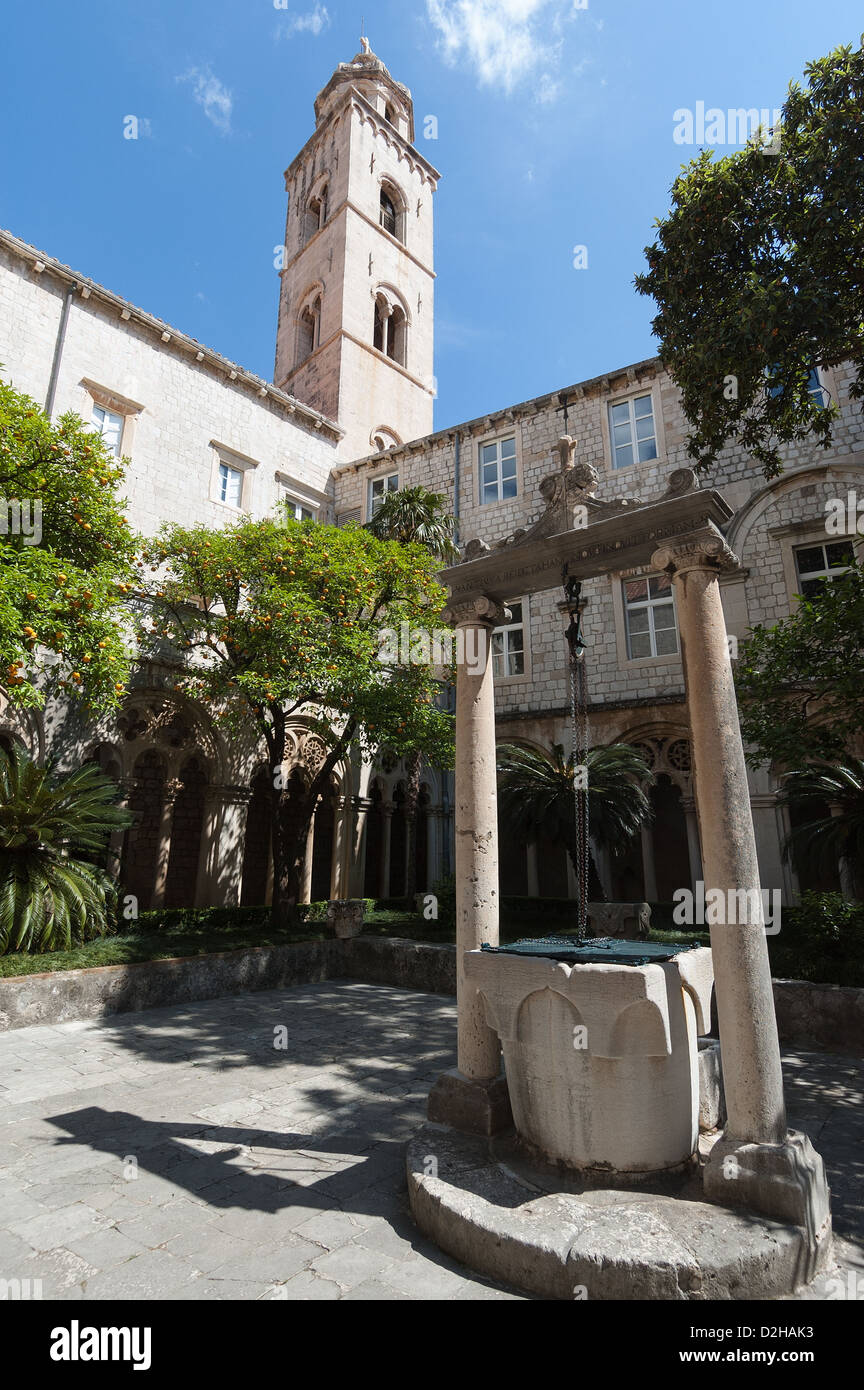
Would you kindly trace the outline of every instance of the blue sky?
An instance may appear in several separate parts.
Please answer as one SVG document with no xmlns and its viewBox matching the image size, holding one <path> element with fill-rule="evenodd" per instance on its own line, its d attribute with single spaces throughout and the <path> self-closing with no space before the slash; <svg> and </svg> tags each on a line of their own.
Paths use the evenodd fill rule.
<svg viewBox="0 0 864 1390">
<path fill-rule="evenodd" d="M 842 43 L 857 44 L 864 18 L 856 0 L 723 0 L 710 7 L 688 0 L 520 0 L 277 0 L 42 0 L 5 0 L 3 25 L 6 56 L 0 100 L 0 225 L 266 377 L 272 376 L 278 284 L 272 253 L 282 238 L 285 208 L 282 172 L 313 130 L 312 101 L 335 67 L 358 51 L 361 14 L 374 49 L 414 95 L 419 147 L 443 173 L 436 204 L 436 362 L 439 428 L 652 355 L 651 303 L 637 296 L 631 284 L 679 166 L 695 152 L 672 139 L 676 109 L 777 107 L 806 62 Z M 438 140 L 424 140 L 422 117 L 438 117 Z M 138 117 L 139 139 L 123 139 L 125 116 Z M 573 268 L 576 246 L 587 247 L 587 268 Z"/>
</svg>

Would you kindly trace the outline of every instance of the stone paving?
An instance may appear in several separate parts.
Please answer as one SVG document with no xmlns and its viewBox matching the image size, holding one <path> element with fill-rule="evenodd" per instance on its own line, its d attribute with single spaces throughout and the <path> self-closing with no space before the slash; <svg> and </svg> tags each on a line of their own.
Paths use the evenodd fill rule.
<svg viewBox="0 0 864 1390">
<path fill-rule="evenodd" d="M 40 1280 L 44 1299 L 197 1299 L 502 1300 L 522 1297 L 473 1275 L 420 1237 L 408 1214 L 403 1171 L 403 1143 L 422 1118 L 429 1085 L 454 1059 L 455 1005 L 447 998 L 348 982 L 329 982 L 76 1023 L 16 1030 L 0 1036 L 0 1279 Z M 829 1165 L 836 1230 L 851 1242 L 857 1266 L 864 1237 L 864 1059 L 796 1052 L 785 1057 L 791 1124 L 807 1130 Z"/>
</svg>

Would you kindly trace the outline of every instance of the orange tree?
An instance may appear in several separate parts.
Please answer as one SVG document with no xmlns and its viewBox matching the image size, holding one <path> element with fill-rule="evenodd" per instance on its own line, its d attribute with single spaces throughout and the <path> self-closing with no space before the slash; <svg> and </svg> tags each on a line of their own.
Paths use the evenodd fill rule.
<svg viewBox="0 0 864 1390">
<path fill-rule="evenodd" d="M 124 468 L 75 414 L 65 414 L 53 425 L 34 401 L 0 380 L 0 682 L 13 705 L 40 706 L 51 692 L 78 692 L 92 708 L 116 707 L 124 690 L 129 668 L 125 597 L 134 578 L 134 546 L 117 492 Z"/>
<path fill-rule="evenodd" d="M 381 661 L 383 629 L 439 627 L 446 593 L 435 580 L 436 561 L 420 546 L 380 540 L 356 525 L 340 528 L 278 516 L 261 520 L 244 519 L 224 530 L 167 526 L 142 554 L 142 584 L 147 612 L 139 636 L 143 656 L 169 650 L 186 660 L 178 667 L 177 688 L 209 704 L 215 717 L 237 728 L 253 726 L 265 744 L 271 770 L 271 839 L 274 867 L 273 919 L 277 925 L 291 921 L 300 891 L 300 866 L 308 829 L 319 797 L 327 791 L 334 768 L 357 744 L 369 756 L 384 745 L 400 756 L 418 749 L 442 766 L 451 760 L 452 720 L 436 706 L 437 683 L 430 665 L 387 665 Z M 287 788 L 282 773 L 290 721 L 300 715 L 323 736 L 328 754 L 304 789 Z"/>
</svg>

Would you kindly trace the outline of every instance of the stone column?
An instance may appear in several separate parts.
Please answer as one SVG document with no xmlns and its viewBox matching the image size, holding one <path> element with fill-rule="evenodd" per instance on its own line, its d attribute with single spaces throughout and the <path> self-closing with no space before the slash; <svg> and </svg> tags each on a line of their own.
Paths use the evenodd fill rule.
<svg viewBox="0 0 864 1390">
<path fill-rule="evenodd" d="M 643 888 L 644 900 L 650 902 L 657 902 L 657 893 L 656 872 L 654 854 L 653 823 L 643 823 L 640 830 L 643 872 Z"/>
<path fill-rule="evenodd" d="M 349 883 L 348 896 L 354 898 L 364 897 L 366 860 L 366 829 L 368 813 L 373 804 L 367 797 L 356 796 L 351 799 L 353 822 L 351 829 L 350 850 Z"/>
<path fill-rule="evenodd" d="M 811 1252 L 830 1246 L 830 1220 L 822 1162 L 805 1136 L 787 1133 L 779 1047 L 747 775 L 719 586 L 719 573 L 738 564 L 719 531 L 710 523 L 654 552 L 652 564 L 674 576 L 692 742 L 695 796 L 703 855 L 706 895 L 719 888 L 730 908 L 710 930 L 728 1119 L 723 1136 L 714 1145 L 704 1172 L 705 1196 L 724 1204 L 739 1205 L 805 1227 Z M 733 896 L 738 889 L 747 891 L 746 908 Z"/>
<path fill-rule="evenodd" d="M 492 629 L 503 620 L 506 610 L 492 600 L 482 597 L 446 609 L 444 619 L 457 629 L 457 685 L 455 727 L 456 798 L 455 802 L 458 1053 L 457 1070 L 441 1075 L 429 1096 L 429 1118 L 469 1132 L 490 1134 L 510 1123 L 510 1108 L 503 1076 L 498 1037 L 486 1023 L 479 994 L 465 979 L 464 954 L 486 944 L 497 945 L 499 937 L 499 906 L 495 719 L 493 673 L 490 651 Z"/>
<path fill-rule="evenodd" d="M 159 846 L 157 854 L 152 895 L 150 905 L 152 910 L 164 907 L 164 902 L 171 843 L 174 807 L 177 796 L 182 788 L 179 778 L 165 783 L 159 830 Z"/>
<path fill-rule="evenodd" d="M 334 825 L 331 867 L 330 900 L 342 900 L 348 896 L 348 869 L 345 855 L 350 851 L 351 807 L 351 798 L 338 794 L 334 799 Z"/>
<path fill-rule="evenodd" d="M 537 842 L 533 841 L 526 844 L 527 892 L 528 897 L 536 898 L 540 897 Z"/>
<path fill-rule="evenodd" d="M 307 905 L 311 900 L 315 822 L 315 813 L 313 813 L 308 828 L 304 853 L 301 879 L 300 902 Z"/>
<path fill-rule="evenodd" d="M 702 862 L 698 823 L 695 800 L 688 798 L 682 802 L 685 815 L 688 846 L 688 851 L 691 879 L 691 886 L 694 891 L 696 883 L 703 880 Z"/>
<path fill-rule="evenodd" d="M 248 788 L 233 786 L 211 787 L 205 791 L 205 811 L 199 860 L 196 904 L 202 906 L 237 906 L 240 902 L 247 812 L 251 794 Z"/>
<path fill-rule="evenodd" d="M 380 807 L 382 815 L 378 896 L 383 899 L 387 899 L 390 895 L 392 818 L 395 811 L 395 804 L 391 802 L 382 802 Z"/>
</svg>

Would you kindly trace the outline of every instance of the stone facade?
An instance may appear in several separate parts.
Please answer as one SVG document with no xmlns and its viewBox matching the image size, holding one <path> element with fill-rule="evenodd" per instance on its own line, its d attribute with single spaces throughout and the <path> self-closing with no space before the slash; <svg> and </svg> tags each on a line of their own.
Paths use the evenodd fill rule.
<svg viewBox="0 0 864 1390">
<path fill-rule="evenodd" d="M 664 493 L 670 473 L 687 466 L 686 428 L 676 387 L 654 358 L 431 434 L 433 398 L 433 197 L 439 174 L 415 148 L 411 97 L 373 54 L 365 52 L 339 67 L 315 102 L 315 131 L 286 171 L 289 200 L 273 384 L 264 380 L 10 234 L 0 232 L 0 363 L 10 381 L 56 415 L 70 409 L 91 420 L 98 407 L 121 421 L 130 523 L 150 535 L 166 520 L 219 526 L 243 513 L 263 517 L 283 496 L 320 521 L 367 521 L 376 481 L 395 476 L 400 487 L 421 484 L 451 497 L 463 542 L 498 543 L 535 520 L 544 507 L 539 483 L 559 467 L 559 439 L 573 437 L 575 462 L 597 470 L 599 500 L 648 500 Z M 120 724 L 85 729 L 61 709 L 13 714 L 0 696 L 0 736 L 20 738 L 37 756 L 95 757 L 122 782 L 140 821 L 117 851 L 146 906 L 256 902 L 269 891 L 261 781 L 264 750 L 224 736 L 203 710 L 176 701 L 167 669 L 138 670 Z M 690 776 L 689 728 L 678 642 L 666 655 L 633 655 L 628 640 L 623 582 L 643 575 L 608 575 L 585 584 L 590 739 L 639 743 L 654 772 L 655 825 L 615 865 L 598 856 L 608 898 L 661 901 L 702 875 Z M 794 550 L 825 543 L 825 500 L 864 488 L 864 416 L 849 396 L 852 371 L 837 367 L 819 380 L 841 411 L 830 450 L 806 442 L 786 450 L 786 472 L 770 485 L 742 450 L 728 448 L 709 479 L 735 511 L 726 537 L 742 563 L 721 584 L 727 630 L 733 637 L 790 613 L 800 586 Z M 308 843 L 305 888 L 311 898 L 395 895 L 404 891 L 408 840 L 403 767 L 386 759 L 341 767 Z M 570 741 L 566 642 L 557 592 L 507 598 L 522 605 L 521 658 L 494 673 L 498 738 L 542 747 Z M 453 866 L 451 777 L 426 768 L 418 816 L 418 889 L 430 888 Z M 776 802 L 777 780 L 764 770 L 749 776 L 763 885 L 792 899 L 800 886 L 780 850 L 787 826 Z M 503 839 L 501 892 L 566 896 L 575 892 L 572 872 L 562 852 Z M 649 410 L 656 457 L 616 468 L 609 409 Z M 299 777 L 321 751 L 302 722 L 294 730 L 290 764 Z M 225 501 L 220 467 L 235 481 Z"/>
</svg>

